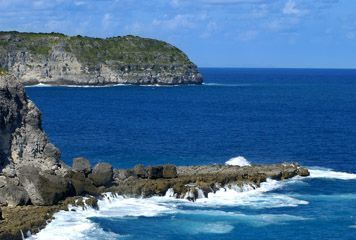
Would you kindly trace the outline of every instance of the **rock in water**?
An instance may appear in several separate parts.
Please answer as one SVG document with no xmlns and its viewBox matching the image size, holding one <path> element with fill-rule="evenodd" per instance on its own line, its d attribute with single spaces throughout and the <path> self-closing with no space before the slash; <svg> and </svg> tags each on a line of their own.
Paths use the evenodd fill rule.
<svg viewBox="0 0 356 240">
<path fill-rule="evenodd" d="M 72 167 L 74 171 L 81 172 L 82 172 L 86 175 L 88 175 L 91 171 L 91 167 L 90 162 L 89 160 L 82 157 L 78 157 L 73 159 L 73 163 Z"/>
<path fill-rule="evenodd" d="M 78 36 L 72 37 L 56 33 L 47 34 L 39 33 L 0 32 L 0 69 L 5 69 L 14 75 L 26 85 L 31 85 L 41 83 L 56 85 L 87 85 L 124 84 L 202 84 L 202 77 L 197 68 L 181 50 L 167 43 L 161 41 L 133 36 L 115 37 L 103 39 Z"/>
<path fill-rule="evenodd" d="M 94 168 L 92 172 L 89 176 L 89 177 L 93 182 L 95 186 L 103 186 L 108 185 L 112 182 L 113 178 L 113 169 L 111 164 L 105 163 L 98 163 Z"/>
<path fill-rule="evenodd" d="M 0 172 L 7 185 L 0 190 L 4 192 L 7 187 L 6 194 L 2 194 L 0 200 L 0 204 L 15 205 L 24 204 L 28 202 L 28 196 L 32 203 L 41 205 L 48 204 L 55 202 L 64 196 L 66 192 L 63 188 L 65 184 L 55 178 L 61 178 L 66 174 L 67 170 L 61 167 L 60 152 L 48 139 L 41 126 L 41 113 L 32 101 L 28 99 L 22 86 L 16 78 L 7 74 L 0 75 Z M 31 174 L 36 174 L 39 176 L 31 176 Z M 38 186 L 43 183 L 46 186 Z M 48 188 L 53 187 L 53 189 Z"/>
</svg>

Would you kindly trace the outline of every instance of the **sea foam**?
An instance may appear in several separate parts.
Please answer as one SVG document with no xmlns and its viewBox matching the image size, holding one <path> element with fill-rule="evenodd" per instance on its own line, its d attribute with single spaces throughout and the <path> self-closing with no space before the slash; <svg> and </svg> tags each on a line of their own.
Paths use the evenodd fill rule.
<svg viewBox="0 0 356 240">
<path fill-rule="evenodd" d="M 334 171 L 330 169 L 318 168 L 310 168 L 309 170 L 310 174 L 309 178 L 327 178 L 331 179 L 348 180 L 356 180 L 356 174 L 352 173 L 348 173 L 344 172 Z"/>
<path fill-rule="evenodd" d="M 293 180 L 283 182 L 269 179 L 265 182 L 261 183 L 260 188 L 252 185 L 246 185 L 241 187 L 237 186 L 230 186 L 222 188 L 214 193 L 209 193 L 207 198 L 200 198 L 196 200 L 197 204 L 203 206 L 243 206 L 257 209 L 270 208 L 291 207 L 295 207 L 299 205 L 304 205 L 309 203 L 306 201 L 297 199 L 284 194 L 268 193 L 272 191 L 283 187 L 287 184 L 290 184 L 294 182 Z"/>
<path fill-rule="evenodd" d="M 121 238 L 119 234 L 105 231 L 96 223 L 91 220 L 91 218 L 114 218 L 137 217 L 154 217 L 164 215 L 184 214 L 184 207 L 193 208 L 199 214 L 200 209 L 208 207 L 241 206 L 249 207 L 259 209 L 265 208 L 294 207 L 309 203 L 283 194 L 270 193 L 270 191 L 280 188 L 287 184 L 293 183 L 293 181 L 284 181 L 282 182 L 268 179 L 267 182 L 261 183 L 259 189 L 252 185 L 240 186 L 233 186 L 222 188 L 215 193 L 210 193 L 206 199 L 202 194 L 194 203 L 184 199 L 175 199 L 173 189 L 168 190 L 166 196 L 161 197 L 141 198 L 129 198 L 122 196 L 117 196 L 110 193 L 104 194 L 104 197 L 98 201 L 99 210 L 88 208 L 84 210 L 78 207 L 70 207 L 70 211 L 61 211 L 53 215 L 55 219 L 47 225 L 45 229 L 27 239 L 33 240 L 52 239 L 74 240 L 85 239 L 116 239 Z M 272 224 L 287 221 L 302 220 L 297 217 L 265 215 L 266 216 L 257 216 L 243 215 L 234 213 L 234 218 L 241 219 L 238 221 L 251 221 L 252 223 L 257 220 L 263 224 Z M 233 226 L 222 221 L 200 224 L 199 228 L 209 233 L 216 234 L 220 234 L 227 233 L 233 230 Z M 222 211 L 219 213 L 227 217 L 230 213 Z M 210 213 L 208 209 L 206 214 L 217 214 L 214 210 Z M 191 230 L 190 233 L 194 234 L 195 231 Z"/>
</svg>

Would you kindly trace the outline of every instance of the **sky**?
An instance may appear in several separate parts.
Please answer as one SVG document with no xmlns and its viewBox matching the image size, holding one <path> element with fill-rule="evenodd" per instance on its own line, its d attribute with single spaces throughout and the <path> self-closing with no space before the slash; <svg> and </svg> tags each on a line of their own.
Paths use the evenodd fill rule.
<svg viewBox="0 0 356 240">
<path fill-rule="evenodd" d="M 163 40 L 172 44 L 183 50 L 199 67 L 252 67 L 297 68 L 356 68 L 356 0 L 0 0 L 0 30 L 4 31 L 13 30 L 31 32 L 59 32 L 71 35 L 81 35 L 97 37 L 106 37 L 126 35 L 130 34 Z"/>
</svg>

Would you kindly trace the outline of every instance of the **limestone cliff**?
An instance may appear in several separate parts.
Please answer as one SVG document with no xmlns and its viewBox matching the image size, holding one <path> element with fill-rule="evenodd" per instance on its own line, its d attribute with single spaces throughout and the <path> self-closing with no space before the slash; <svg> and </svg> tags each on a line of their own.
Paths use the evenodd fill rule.
<svg viewBox="0 0 356 240">
<path fill-rule="evenodd" d="M 161 41 L 133 36 L 117 37 L 103 39 L 78 36 L 72 37 L 57 33 L 43 34 L 11 32 L 0 32 L 0 68 L 10 72 L 27 85 L 40 83 L 58 85 L 89 85 L 126 84 L 202 84 L 202 77 L 197 68 L 182 51 L 171 45 Z"/>
<path fill-rule="evenodd" d="M 42 205 L 51 204 L 55 199 L 54 194 L 60 198 L 61 191 L 67 192 L 66 183 L 58 181 L 57 176 L 63 176 L 66 170 L 61 167 L 59 150 L 50 142 L 41 127 L 41 114 L 35 105 L 27 97 L 22 86 L 15 77 L 8 75 L 0 75 L 0 205 L 10 205 L 27 204 L 30 200 L 35 204 Z M 63 187 L 58 193 L 51 193 L 52 186 Z M 48 187 L 48 189 L 39 189 L 36 185 L 43 185 Z"/>
</svg>

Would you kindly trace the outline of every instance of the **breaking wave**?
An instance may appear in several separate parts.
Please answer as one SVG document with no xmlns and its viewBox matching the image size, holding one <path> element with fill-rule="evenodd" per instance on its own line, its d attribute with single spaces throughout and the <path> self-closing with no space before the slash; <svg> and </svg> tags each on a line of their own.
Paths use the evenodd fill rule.
<svg viewBox="0 0 356 240">
<path fill-rule="evenodd" d="M 70 207 L 70 211 L 60 211 L 54 215 L 55 219 L 47 225 L 45 229 L 27 239 L 34 240 L 51 239 L 55 240 L 104 239 L 116 239 L 121 238 L 119 234 L 102 229 L 100 225 L 91 220 L 91 218 L 113 218 L 138 217 L 154 217 L 166 215 L 186 214 L 191 215 L 197 214 L 204 215 L 220 215 L 221 219 L 217 217 L 215 222 L 199 223 L 195 222 L 187 224 L 185 231 L 190 234 L 198 234 L 203 232 L 214 234 L 222 234 L 227 233 L 233 230 L 235 227 L 226 221 L 233 218 L 235 222 L 245 222 L 251 225 L 258 225 L 277 224 L 283 222 L 304 220 L 306 219 L 296 216 L 266 214 L 254 215 L 250 215 L 213 210 L 201 210 L 207 207 L 240 206 L 247 206 L 253 208 L 266 208 L 295 207 L 301 204 L 308 204 L 308 202 L 280 194 L 268 193 L 269 192 L 282 187 L 286 183 L 278 182 L 273 179 L 261 184 L 260 188 L 251 185 L 247 185 L 242 187 L 234 186 L 227 188 L 222 188 L 215 193 L 210 193 L 206 199 L 202 194 L 195 202 L 191 202 L 185 199 L 175 199 L 173 190 L 169 189 L 165 197 L 153 197 L 145 199 L 141 198 L 128 198 L 121 196 L 116 196 L 109 193 L 104 195 L 102 199 L 98 201 L 99 211 L 91 208 L 85 209 L 78 207 Z M 192 210 L 185 210 L 186 207 L 194 209 Z"/>
<path fill-rule="evenodd" d="M 210 86 L 225 87 L 243 87 L 250 86 L 253 84 L 247 84 L 239 83 L 241 84 L 235 83 L 203 83 L 202 85 L 206 86 Z"/>
<path fill-rule="evenodd" d="M 356 174 L 352 173 L 341 172 L 337 171 L 333 171 L 332 169 L 320 168 L 309 168 L 310 175 L 309 178 L 326 178 L 330 179 L 347 180 L 356 180 Z"/>
<path fill-rule="evenodd" d="M 249 161 L 245 158 L 243 156 L 239 156 L 237 157 L 232 158 L 224 163 L 227 165 L 238 166 L 249 166 L 251 165 Z"/>
</svg>

